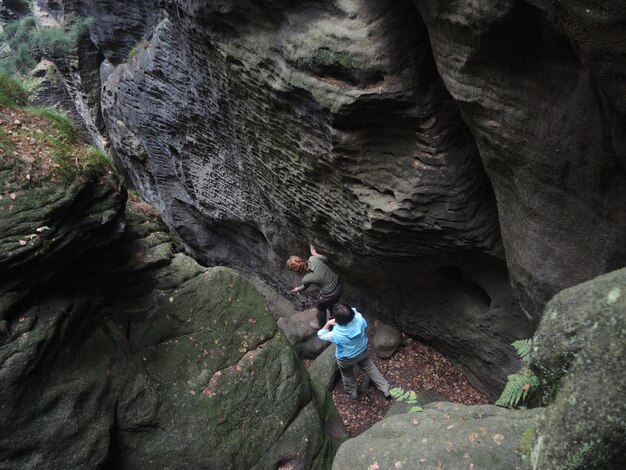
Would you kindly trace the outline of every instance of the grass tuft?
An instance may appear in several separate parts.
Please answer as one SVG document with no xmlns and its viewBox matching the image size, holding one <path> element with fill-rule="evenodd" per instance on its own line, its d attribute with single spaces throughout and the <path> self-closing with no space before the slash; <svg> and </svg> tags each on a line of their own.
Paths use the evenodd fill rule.
<svg viewBox="0 0 626 470">
<path fill-rule="evenodd" d="M 12 108 L 25 105 L 28 100 L 28 91 L 18 80 L 5 73 L 0 73 L 0 104 L 7 107 Z"/>
<path fill-rule="evenodd" d="M 88 148 L 83 160 L 84 160 L 83 174 L 88 180 L 93 181 L 98 179 L 108 172 L 113 170 L 110 158 L 107 153 L 100 149 L 92 146 Z"/>
<path fill-rule="evenodd" d="M 70 143 L 77 142 L 78 138 L 76 126 L 70 117 L 52 108 L 40 107 L 29 108 L 32 113 L 49 121 L 54 127 L 54 128 L 59 134 L 62 139 Z"/>
</svg>

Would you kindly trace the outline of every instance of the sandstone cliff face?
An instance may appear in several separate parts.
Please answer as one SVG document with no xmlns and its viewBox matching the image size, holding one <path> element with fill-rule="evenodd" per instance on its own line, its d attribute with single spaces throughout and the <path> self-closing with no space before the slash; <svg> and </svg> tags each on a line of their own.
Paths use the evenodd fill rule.
<svg viewBox="0 0 626 470">
<path fill-rule="evenodd" d="M 348 284 L 347 297 L 367 312 L 379 316 L 435 344 L 453 359 L 463 358 L 465 370 L 480 387 L 496 394 L 512 364 L 511 340 L 530 336 L 545 302 L 559 290 L 626 263 L 623 241 L 626 230 L 624 171 L 619 143 L 622 99 L 615 110 L 606 109 L 622 80 L 591 59 L 597 55 L 591 45 L 574 50 L 567 32 L 576 37 L 572 9 L 520 1 L 451 2 L 360 0 L 304 2 L 280 1 L 265 6 L 251 1 L 211 3 L 179 0 L 155 3 L 67 0 L 61 3 L 65 11 L 97 18 L 89 37 L 104 60 L 100 68 L 102 116 L 112 145 L 138 190 L 161 210 L 167 224 L 180 235 L 188 251 L 205 264 L 231 264 L 260 277 L 285 294 L 296 281 L 282 266 L 288 254 L 304 254 L 309 240 L 330 257 Z M 602 101 L 595 91 L 599 79 L 602 85 Z M 588 63 L 598 72 L 590 76 Z"/>
<path fill-rule="evenodd" d="M 549 2 L 493 0 L 482 2 L 478 8 L 472 2 L 442 2 L 415 0 L 428 29 L 438 67 L 448 88 L 460 106 L 480 148 L 481 156 L 497 197 L 502 233 L 512 280 L 524 306 L 535 318 L 549 298 L 562 289 L 626 264 L 626 255 L 623 240 L 626 232 L 624 147 L 621 140 L 626 99 L 615 91 L 625 83 L 623 72 L 615 57 L 623 52 L 623 43 L 613 41 L 624 30 L 618 24 L 626 18 L 624 5 L 601 11 L 595 4 L 584 11 L 579 2 L 556 2 L 558 9 Z M 592 25 L 583 34 L 581 21 Z"/>
</svg>

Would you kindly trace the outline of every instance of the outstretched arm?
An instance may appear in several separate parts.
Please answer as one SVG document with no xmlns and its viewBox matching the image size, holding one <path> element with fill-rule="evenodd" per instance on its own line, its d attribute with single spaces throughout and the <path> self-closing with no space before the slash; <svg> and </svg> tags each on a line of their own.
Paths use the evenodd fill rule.
<svg viewBox="0 0 626 470">
<path fill-rule="evenodd" d="M 318 258 L 324 262 L 328 262 L 328 258 L 326 256 L 319 253 L 317 251 L 314 245 L 312 245 L 311 243 L 310 248 L 311 255 L 317 258 Z"/>
</svg>

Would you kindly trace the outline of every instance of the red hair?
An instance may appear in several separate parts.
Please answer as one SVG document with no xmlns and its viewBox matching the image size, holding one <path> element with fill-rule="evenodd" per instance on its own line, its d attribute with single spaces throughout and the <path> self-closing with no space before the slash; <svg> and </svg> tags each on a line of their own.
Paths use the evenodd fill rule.
<svg viewBox="0 0 626 470">
<path fill-rule="evenodd" d="M 308 262 L 304 260 L 298 256 L 291 256 L 286 263 L 287 268 L 291 271 L 297 272 L 298 273 L 303 274 L 307 271 L 308 267 Z"/>
</svg>

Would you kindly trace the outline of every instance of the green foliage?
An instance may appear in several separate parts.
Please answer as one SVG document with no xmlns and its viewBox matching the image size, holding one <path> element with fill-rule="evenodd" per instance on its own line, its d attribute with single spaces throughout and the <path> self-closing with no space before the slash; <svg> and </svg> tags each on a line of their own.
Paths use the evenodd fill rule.
<svg viewBox="0 0 626 470">
<path fill-rule="evenodd" d="M 415 392 L 410 390 L 406 391 L 399 387 L 395 387 L 390 389 L 390 394 L 398 401 L 405 401 L 409 404 L 415 405 L 411 407 L 408 413 L 422 412 L 423 408 L 415 404 L 417 403 L 417 396 Z"/>
<path fill-rule="evenodd" d="M 4 45 L 8 50 L 0 59 L 0 71 L 11 74 L 23 74 L 33 68 L 42 55 L 52 57 L 61 57 L 73 53 L 80 39 L 93 23 L 93 19 L 69 17 L 64 27 L 48 27 L 37 29 L 34 16 L 28 16 L 6 24 L 3 31 L 0 35 L 0 45 Z"/>
<path fill-rule="evenodd" d="M 0 71 L 11 75 L 15 74 L 24 73 L 34 67 L 37 61 L 33 55 L 32 37 L 36 30 L 35 18 L 32 16 L 26 16 L 16 21 L 8 23 L 4 26 L 4 30 L 0 35 L 0 42 L 4 47 L 5 50 L 0 59 Z"/>
<path fill-rule="evenodd" d="M 89 147 L 83 160 L 84 164 L 83 169 L 83 173 L 84 177 L 91 181 L 95 181 L 109 171 L 112 171 L 112 167 L 110 158 L 106 152 L 96 147 Z"/>
<path fill-rule="evenodd" d="M 129 51 L 127 56 L 127 60 L 131 59 L 137 55 L 140 49 L 144 49 L 148 47 L 149 43 L 149 42 L 145 39 L 138 43 Z"/>
<path fill-rule="evenodd" d="M 47 56 L 56 57 L 67 55 L 73 53 L 82 35 L 86 33 L 88 29 L 93 23 L 93 19 L 75 18 L 70 18 L 64 28 L 56 27 L 50 27 L 38 29 L 32 34 L 32 44 Z"/>
<path fill-rule="evenodd" d="M 529 355 L 532 349 L 532 339 L 526 339 L 524 340 L 518 340 L 512 343 L 512 344 L 521 360 L 528 365 Z"/>
<path fill-rule="evenodd" d="M 539 387 L 539 381 L 533 371 L 525 365 L 516 373 L 509 375 L 507 383 L 501 395 L 495 404 L 504 407 L 515 407 L 528 404 L 537 394 Z M 528 364 L 529 356 L 532 349 L 532 339 L 519 340 L 512 343 L 517 353 L 524 364 Z"/>
<path fill-rule="evenodd" d="M 14 107 L 26 104 L 28 97 L 28 92 L 24 86 L 16 79 L 5 73 L 0 73 L 0 104 L 7 107 Z"/>
<path fill-rule="evenodd" d="M 31 16 L 27 16 L 19 19 L 19 20 L 7 23 L 4 27 L 0 39 L 9 46 L 12 50 L 21 44 L 28 44 L 36 27 L 35 17 Z"/>
<path fill-rule="evenodd" d="M 76 127 L 73 121 L 66 115 L 52 108 L 40 107 L 34 107 L 29 110 L 34 114 L 42 117 L 50 122 L 63 140 L 67 142 L 75 142 L 78 140 Z"/>
</svg>

